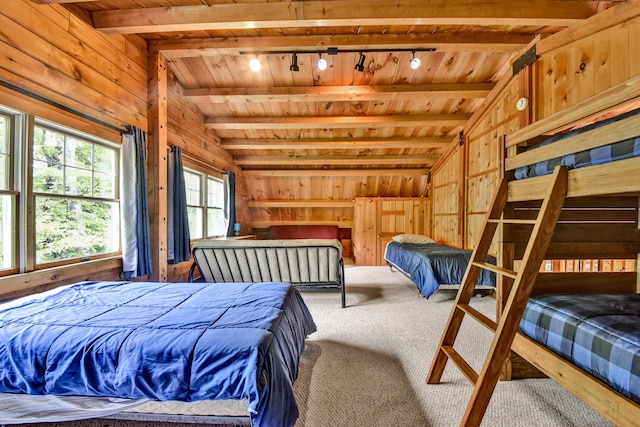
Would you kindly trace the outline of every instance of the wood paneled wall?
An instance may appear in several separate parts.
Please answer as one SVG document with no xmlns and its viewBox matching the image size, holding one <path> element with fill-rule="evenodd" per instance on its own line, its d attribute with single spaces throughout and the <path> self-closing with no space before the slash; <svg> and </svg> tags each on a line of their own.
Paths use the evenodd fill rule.
<svg viewBox="0 0 640 427">
<path fill-rule="evenodd" d="M 147 129 L 147 96 L 146 43 L 141 38 L 130 36 L 107 36 L 97 32 L 61 6 L 43 6 L 27 0 L 4 1 L 0 13 L 0 53 L 0 79 L 69 108 L 95 118 L 118 128 L 125 124 L 132 125 Z"/>
<path fill-rule="evenodd" d="M 519 98 L 526 95 L 527 91 L 522 85 L 528 81 L 522 75 L 511 80 L 502 89 L 501 93 L 489 107 L 465 132 L 465 178 L 466 182 L 465 189 L 464 222 L 465 220 L 464 247 L 473 248 L 478 240 L 496 188 L 503 174 L 503 158 L 504 136 L 518 129 L 528 121 L 528 115 L 524 115 L 517 111 L 516 104 Z M 495 244 L 491 251 L 495 255 L 496 251 Z"/>
<path fill-rule="evenodd" d="M 246 177 L 246 184 L 250 191 L 250 223 L 257 228 L 266 228 L 269 224 L 286 223 L 321 223 L 334 224 L 350 229 L 353 221 L 353 206 L 347 203 L 358 197 L 424 197 L 428 195 L 427 175 L 415 175 L 413 176 L 290 176 L 284 177 L 250 176 Z M 309 201 L 305 207 L 297 203 L 287 206 L 286 202 L 298 202 Z"/>
<path fill-rule="evenodd" d="M 187 103 L 183 96 L 183 88 L 176 80 L 174 75 L 169 70 L 167 85 L 168 91 L 167 114 L 167 144 L 183 148 L 183 160 L 185 166 L 221 179 L 223 170 L 232 170 L 236 175 L 236 221 L 242 224 L 250 223 L 250 217 L 247 202 L 249 196 L 245 180 L 240 171 L 228 153 L 219 147 L 219 138 L 209 129 L 204 126 L 204 115 L 191 104 Z M 188 271 L 192 262 L 185 262 L 180 264 L 168 266 L 168 281 L 179 282 L 188 280 Z M 243 230 L 243 234 L 249 234 L 245 232 L 252 230 Z"/>
<path fill-rule="evenodd" d="M 432 169 L 432 199 L 433 225 L 432 238 L 440 243 L 462 248 L 463 212 L 464 188 L 464 148 L 454 141 L 452 148 L 436 168 Z"/>
<path fill-rule="evenodd" d="M 607 111 L 599 102 L 600 95 L 615 92 L 624 94 L 628 92 L 625 109 L 637 107 L 640 103 L 635 90 L 630 90 L 628 82 L 640 76 L 640 59 L 635 42 L 640 36 L 640 21 L 636 6 L 629 4 L 607 11 L 537 43 L 538 60 L 514 77 L 509 76 L 499 83 L 485 102 L 485 107 L 473 116 L 464 130 L 465 138 L 463 155 L 457 147 L 433 168 L 433 184 L 434 238 L 455 246 L 473 248 L 481 230 L 482 224 L 502 171 L 504 137 L 530 123 L 543 120 L 555 113 L 566 112 L 569 116 L 577 108 L 590 111 L 593 117 Z M 521 112 L 516 109 L 516 102 L 521 96 L 529 99 L 529 107 Z M 462 218 L 463 224 L 457 224 L 455 220 L 456 206 Z M 462 202 L 457 206 L 456 190 L 462 191 Z M 558 132 L 551 122 L 548 127 L 550 132 Z M 463 181 L 463 190 L 456 189 Z"/>
<path fill-rule="evenodd" d="M 18 110 L 120 143 L 120 135 L 116 128 L 121 128 L 125 123 L 147 129 L 147 93 L 146 44 L 141 38 L 126 36 L 106 36 L 98 33 L 63 7 L 38 5 L 28 0 L 3 1 L 0 17 L 0 103 Z M 117 279 L 121 268 L 121 258 L 113 258 L 54 268 L 0 278 L 0 297 L 4 298 L 46 289 L 62 284 L 85 280 Z M 108 126 L 100 125 L 81 116 L 94 118 Z M 64 106 L 59 108 L 50 103 Z"/>
<path fill-rule="evenodd" d="M 599 28 L 592 24 L 596 33 L 543 53 L 533 66 L 535 107 L 533 112 L 535 120 L 543 119 L 554 113 L 573 106 L 592 96 L 603 92 L 635 76 L 640 75 L 640 61 L 638 57 L 637 42 L 640 38 L 640 17 L 624 22 L 618 23 L 609 28 Z"/>
</svg>

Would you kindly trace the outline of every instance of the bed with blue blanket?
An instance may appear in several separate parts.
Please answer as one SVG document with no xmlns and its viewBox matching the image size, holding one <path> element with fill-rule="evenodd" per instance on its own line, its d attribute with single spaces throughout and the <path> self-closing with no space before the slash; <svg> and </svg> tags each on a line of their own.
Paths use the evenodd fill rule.
<svg viewBox="0 0 640 427">
<path fill-rule="evenodd" d="M 556 166 L 565 166 L 570 170 L 617 161 L 640 156 L 640 136 L 613 138 L 611 143 L 583 150 L 565 154 L 557 157 L 516 168 L 514 175 L 516 179 L 522 179 L 551 174 Z M 631 121 L 634 117 L 640 115 L 640 108 L 603 120 L 583 126 L 573 130 L 555 135 L 532 147 L 527 151 L 539 149 L 600 129 L 603 134 L 615 135 L 615 132 L 606 132 L 609 126 L 619 122 Z M 535 155 L 535 151 L 528 154 Z"/>
<path fill-rule="evenodd" d="M 293 426 L 298 416 L 293 386 L 306 337 L 316 329 L 315 324 L 297 290 L 288 283 L 218 283 L 85 282 L 74 285 L 47 296 L 0 308 L 0 392 L 17 394 L 106 397 L 186 402 L 223 399 L 245 399 L 253 426 Z"/>
<path fill-rule="evenodd" d="M 572 294 L 570 295 L 539 295 L 530 298 L 520 324 L 520 331 L 524 334 L 635 402 L 640 404 L 640 294 Z"/>
<path fill-rule="evenodd" d="M 414 243 L 400 242 L 391 240 L 386 246 L 384 258 L 391 265 L 403 273 L 415 283 L 422 295 L 428 298 L 433 292 L 442 287 L 459 286 L 461 283 L 472 255 L 472 251 L 452 247 L 435 243 Z M 492 289 L 495 285 L 495 274 L 483 269 L 478 281 L 477 288 Z"/>
</svg>

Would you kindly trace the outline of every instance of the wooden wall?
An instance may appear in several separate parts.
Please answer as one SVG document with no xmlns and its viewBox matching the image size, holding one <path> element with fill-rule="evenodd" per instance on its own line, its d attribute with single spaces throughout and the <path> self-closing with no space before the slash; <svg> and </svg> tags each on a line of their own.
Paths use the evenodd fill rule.
<svg viewBox="0 0 640 427">
<path fill-rule="evenodd" d="M 250 223 L 256 228 L 266 228 L 272 224 L 333 224 L 345 229 L 351 229 L 353 222 L 353 200 L 357 197 L 424 197 L 428 195 L 427 174 L 420 176 L 333 176 L 319 171 L 316 176 L 287 176 L 283 177 L 253 176 L 246 176 L 246 185 L 250 190 Z"/>
<path fill-rule="evenodd" d="M 456 247 L 462 247 L 463 243 L 462 238 L 463 222 L 462 218 L 464 198 L 464 148 L 455 140 L 450 149 L 438 166 L 432 169 L 432 199 L 433 223 L 432 238 L 440 243 Z"/>
<path fill-rule="evenodd" d="M 238 167 L 234 165 L 232 158 L 227 152 L 219 147 L 219 138 L 209 129 L 204 126 L 204 117 L 193 105 L 186 102 L 183 96 L 183 88 L 176 80 L 174 75 L 169 71 L 167 85 L 168 90 L 167 113 L 167 144 L 182 147 L 184 166 L 222 179 L 222 171 L 228 169 L 236 173 L 236 221 L 242 224 L 250 223 L 250 217 L 247 205 L 248 191 L 245 180 Z M 174 282 L 187 281 L 191 262 L 186 262 L 168 267 L 168 280 Z"/>
<path fill-rule="evenodd" d="M 122 125 L 133 125 L 149 132 L 148 111 L 148 45 L 139 37 L 101 34 L 61 6 L 38 5 L 29 0 L 4 1 L 0 13 L 0 79 L 0 103 L 31 114 L 119 143 Z M 217 147 L 218 142 L 212 132 L 204 128 L 202 115 L 184 101 L 180 88 L 169 75 L 167 86 L 167 143 L 180 146 L 193 160 L 184 161 L 187 166 L 213 174 L 219 173 L 203 164 L 209 164 L 219 170 L 228 169 L 239 172 L 226 152 Z M 32 292 L 82 280 L 99 280 L 118 279 L 121 268 L 121 259 L 117 257 L 0 278 L 3 297 Z M 237 176 L 238 210 L 238 222 L 248 222 L 249 214 L 246 205 L 248 191 L 242 176 Z M 169 268 L 167 279 L 174 281 L 186 278 L 188 263 Z M 149 185 L 153 192 L 158 183 L 150 180 Z M 152 217 L 163 216 L 156 212 Z"/>
<path fill-rule="evenodd" d="M 117 127 L 127 124 L 136 126 L 147 129 L 147 98 L 146 43 L 138 37 L 108 36 L 98 33 L 61 6 L 43 6 L 27 0 L 4 1 L 0 13 L 0 79 L 48 99 Z"/>
<path fill-rule="evenodd" d="M 530 123 L 545 120 L 556 112 L 564 112 L 569 116 L 580 110 L 582 114 L 602 115 L 603 107 L 600 100 L 612 92 L 623 93 L 628 103 L 622 109 L 630 109 L 640 105 L 637 87 L 640 74 L 640 60 L 635 42 L 640 36 L 640 11 L 636 4 L 624 4 L 603 12 L 584 22 L 537 42 L 538 60 L 514 77 L 509 76 L 499 83 L 487 99 L 484 108 L 473 116 L 464 130 L 464 153 L 457 153 L 457 148 L 433 167 L 433 184 L 434 238 L 456 246 L 473 249 L 502 169 L 504 137 Z M 521 112 L 516 109 L 516 102 L 521 96 L 529 99 L 529 107 Z M 456 190 L 464 182 L 462 201 L 458 202 Z M 457 224 L 454 215 L 457 205 L 463 224 Z M 550 121 L 547 126 L 549 133 L 558 131 Z"/>
<path fill-rule="evenodd" d="M 119 143 L 121 135 L 117 129 L 127 124 L 147 129 L 147 55 L 146 44 L 140 37 L 106 36 L 98 33 L 61 6 L 41 6 L 27 0 L 4 1 L 0 13 L 0 103 L 31 114 Z M 71 266 L 54 268 L 0 278 L 0 284 L 2 297 L 27 293 L 81 280 L 110 279 L 118 278 L 121 267 L 120 257 L 92 261 Z M 92 117 L 108 126 L 85 119 L 81 115 Z M 54 107 L 51 103 L 59 104 L 65 108 Z"/>
</svg>

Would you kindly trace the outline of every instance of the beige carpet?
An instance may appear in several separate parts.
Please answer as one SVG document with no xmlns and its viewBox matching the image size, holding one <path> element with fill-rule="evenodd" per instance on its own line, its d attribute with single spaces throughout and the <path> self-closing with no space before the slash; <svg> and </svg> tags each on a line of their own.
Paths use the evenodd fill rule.
<svg viewBox="0 0 640 427">
<path fill-rule="evenodd" d="M 347 287 L 347 308 L 341 309 L 339 294 L 335 292 L 306 292 L 302 294 L 310 309 L 318 326 L 318 331 L 310 336 L 302 361 L 295 389 L 301 414 L 296 427 L 399 426 L 413 427 L 428 426 L 458 426 L 473 388 L 455 367 L 448 365 L 440 385 L 427 385 L 424 381 L 455 296 L 454 291 L 438 291 L 427 300 L 420 296 L 415 285 L 399 273 L 392 273 L 388 267 L 365 267 L 347 266 L 345 270 Z M 566 426 L 611 426 L 608 422 L 550 379 L 499 382 L 484 419 L 483 426 L 495 427 Z M 475 321 L 465 322 L 455 348 L 479 371 L 492 335 Z M 35 427 L 148 427 L 165 425 L 157 422 L 139 422 L 119 420 L 88 420 L 69 423 L 31 425 Z M 495 302 L 491 297 L 473 298 L 472 306 L 493 317 Z M 198 424 L 179 424 L 185 426 L 193 426 Z"/>
<path fill-rule="evenodd" d="M 473 388 L 454 365 L 448 364 L 440 385 L 427 385 L 424 381 L 455 297 L 455 291 L 438 291 L 428 299 L 421 297 L 415 285 L 399 273 L 391 273 L 389 267 L 363 267 L 347 266 L 346 275 L 348 308 L 340 309 L 336 295 L 303 293 L 318 326 L 318 331 L 311 336 L 295 387 L 302 413 L 297 427 L 344 426 L 458 426 Z M 550 379 L 499 382 L 483 422 L 483 426 L 555 426 L 611 426 L 608 422 Z M 455 348 L 480 372 L 492 334 L 474 320 L 465 320 Z M 475 297 L 471 305 L 494 318 L 495 299 Z"/>
</svg>

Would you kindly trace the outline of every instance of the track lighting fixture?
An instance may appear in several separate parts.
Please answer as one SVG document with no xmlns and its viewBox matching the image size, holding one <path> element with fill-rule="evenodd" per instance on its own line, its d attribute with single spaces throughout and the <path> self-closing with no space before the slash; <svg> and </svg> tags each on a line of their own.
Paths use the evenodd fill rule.
<svg viewBox="0 0 640 427">
<path fill-rule="evenodd" d="M 361 52 L 360 51 L 360 56 L 358 62 L 355 67 L 355 70 L 360 72 L 364 72 L 364 62 L 366 58 L 366 56 Z"/>
<path fill-rule="evenodd" d="M 300 70 L 297 61 L 297 54 L 318 54 L 319 58 L 316 64 L 317 68 L 321 71 L 327 70 L 328 64 L 327 60 L 322 57 L 323 53 L 330 55 L 336 55 L 339 53 L 359 53 L 359 58 L 354 70 L 364 73 L 366 56 L 363 53 L 370 52 L 412 52 L 412 57 L 409 63 L 410 67 L 415 70 L 419 68 L 421 63 L 420 59 L 415 56 L 415 52 L 433 52 L 436 48 L 410 48 L 386 49 L 382 48 L 378 49 L 348 49 L 340 50 L 334 46 L 329 48 L 316 50 L 282 50 L 240 51 L 239 55 L 254 55 L 249 64 L 252 71 L 257 72 L 261 70 L 261 65 L 257 55 L 291 55 L 291 61 L 290 70 L 296 72 Z"/>
<path fill-rule="evenodd" d="M 292 60 L 290 68 L 290 70 L 295 72 L 299 71 L 299 67 L 297 61 L 297 55 L 298 54 L 294 53 L 292 55 Z"/>
<path fill-rule="evenodd" d="M 317 68 L 321 71 L 323 71 L 327 69 L 327 65 L 328 65 L 326 60 L 322 58 L 322 53 L 319 53 L 319 59 L 317 62 Z"/>
<path fill-rule="evenodd" d="M 259 72 L 261 68 L 261 64 L 258 58 L 252 58 L 249 63 L 249 68 L 250 66 L 251 71 L 255 72 Z"/>
<path fill-rule="evenodd" d="M 412 58 L 411 58 L 409 63 L 411 69 L 416 70 L 420 67 L 421 62 L 420 59 L 415 57 L 415 51 L 413 51 L 412 54 Z"/>
</svg>

